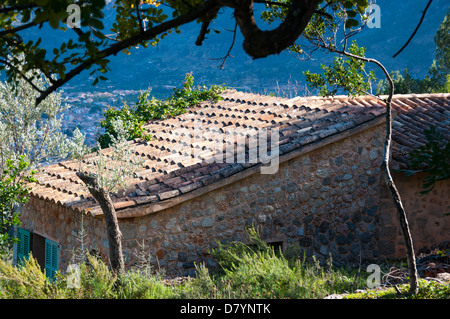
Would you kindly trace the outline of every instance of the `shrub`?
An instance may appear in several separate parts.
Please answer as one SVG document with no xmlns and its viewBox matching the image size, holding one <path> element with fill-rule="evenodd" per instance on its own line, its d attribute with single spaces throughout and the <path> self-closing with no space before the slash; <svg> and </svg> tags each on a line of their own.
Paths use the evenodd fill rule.
<svg viewBox="0 0 450 319">
<path fill-rule="evenodd" d="M 307 263 L 304 258 L 287 259 L 282 253 L 261 240 L 256 230 L 250 228 L 248 232 L 250 245 L 239 242 L 231 242 L 224 244 L 220 244 L 217 250 L 213 251 L 213 255 L 217 258 L 221 267 L 221 271 L 216 273 L 210 273 L 204 265 L 198 265 L 196 278 L 190 280 L 180 291 L 180 296 L 184 298 L 312 298 L 322 298 L 330 294 L 339 293 L 356 289 L 358 285 L 363 284 L 364 278 L 358 277 L 357 273 L 346 269 L 338 269 L 331 265 L 331 259 L 326 266 L 320 266 L 319 262 Z"/>
<path fill-rule="evenodd" d="M 45 274 L 41 269 L 35 258 L 30 254 L 28 260 L 24 260 L 22 267 L 16 267 L 12 265 L 11 261 L 7 261 L 3 258 L 0 258 L 0 298 L 9 299 L 42 299 L 47 298 L 50 291 L 49 288 L 51 284 Z"/>
<path fill-rule="evenodd" d="M 209 89 L 205 86 L 200 86 L 194 89 L 194 78 L 191 74 L 187 74 L 181 89 L 175 88 L 171 97 L 164 100 L 160 100 L 150 96 L 150 92 L 146 91 L 140 94 L 138 101 L 134 106 L 124 105 L 121 109 L 109 108 L 105 111 L 105 119 L 100 122 L 100 126 L 106 130 L 105 134 L 101 135 L 98 140 L 101 148 L 108 147 L 111 143 L 111 139 L 110 134 L 117 138 L 117 133 L 114 129 L 113 124 L 115 120 L 121 119 L 128 131 L 129 139 L 139 138 L 150 139 L 151 135 L 146 135 L 143 125 L 147 122 L 154 119 L 158 119 L 162 120 L 182 114 L 189 108 L 198 105 L 201 101 L 212 100 L 216 102 L 221 99 L 220 94 L 226 88 L 216 85 L 212 85 Z"/>
<path fill-rule="evenodd" d="M 163 282 L 161 278 L 157 275 L 153 275 L 148 269 L 141 270 L 133 269 L 125 273 L 121 278 L 117 297 L 121 299 L 167 299 L 173 297 L 173 292 L 171 288 Z"/>
<path fill-rule="evenodd" d="M 419 290 L 417 295 L 414 295 L 409 292 L 409 284 L 406 284 L 398 286 L 397 289 L 394 287 L 384 288 L 386 289 L 369 290 L 344 296 L 345 299 L 450 299 L 450 283 L 439 283 L 432 280 L 428 281 L 429 280 L 419 279 Z"/>
</svg>

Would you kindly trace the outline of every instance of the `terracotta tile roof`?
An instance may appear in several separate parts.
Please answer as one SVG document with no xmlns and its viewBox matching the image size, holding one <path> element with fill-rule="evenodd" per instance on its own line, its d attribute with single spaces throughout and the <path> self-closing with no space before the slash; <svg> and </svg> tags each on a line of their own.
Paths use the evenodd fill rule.
<svg viewBox="0 0 450 319">
<path fill-rule="evenodd" d="M 393 100 L 392 105 L 393 109 L 399 114 L 393 121 L 393 127 L 392 160 L 394 168 L 408 168 L 408 154 L 413 150 L 423 146 L 426 142 L 424 131 L 432 125 L 436 127 L 444 136 L 447 141 L 450 141 L 450 94 L 440 94 L 420 94 L 396 95 Z"/>
<path fill-rule="evenodd" d="M 261 166 L 261 162 L 250 163 L 248 157 L 253 148 L 246 142 L 246 161 L 207 163 L 207 159 L 211 157 L 216 147 L 226 143 L 222 136 L 214 133 L 225 133 L 227 129 L 257 130 L 279 128 L 279 151 L 281 157 L 291 152 L 340 134 L 377 118 L 384 118 L 385 104 L 374 97 L 366 96 L 352 99 L 345 96 L 330 98 L 310 97 L 289 99 L 232 91 L 228 91 L 223 94 L 223 99 L 217 103 L 205 102 L 181 115 L 164 121 L 152 121 L 146 125 L 146 129 L 155 138 L 149 141 L 138 140 L 130 141 L 130 145 L 144 161 L 136 176 L 128 180 L 129 187 L 124 194 L 113 194 L 112 198 L 118 211 L 135 206 L 164 202 L 205 187 L 239 173 L 243 174 L 251 168 Z M 450 94 L 444 95 L 399 95 L 394 98 L 393 107 L 399 114 L 394 123 L 393 158 L 400 164 L 405 165 L 405 156 L 412 149 L 424 142 L 423 130 L 431 122 L 446 130 L 447 138 L 450 109 Z M 79 164 L 73 161 L 64 161 L 57 164 L 44 167 L 39 175 L 39 183 L 33 186 L 32 195 L 47 200 L 81 211 L 89 211 L 95 215 L 101 213 L 98 205 L 75 174 Z M 196 139 L 193 129 L 200 125 L 209 133 Z M 203 155 L 201 159 L 190 156 L 175 156 L 187 151 L 188 155 L 194 150 Z M 177 153 L 180 140 L 186 141 L 183 148 Z M 92 154 L 84 161 L 88 163 L 96 154 Z M 101 150 L 107 154 L 110 149 Z"/>
</svg>

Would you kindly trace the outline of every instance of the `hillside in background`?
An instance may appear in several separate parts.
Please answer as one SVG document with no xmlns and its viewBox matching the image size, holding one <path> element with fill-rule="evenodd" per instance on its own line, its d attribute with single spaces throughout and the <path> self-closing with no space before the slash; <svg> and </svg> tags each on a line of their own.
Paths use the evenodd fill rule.
<svg viewBox="0 0 450 319">
<path fill-rule="evenodd" d="M 315 52 L 312 60 L 301 61 L 288 53 L 257 60 L 253 60 L 245 54 L 242 48 L 242 37 L 238 31 L 235 45 L 231 52 L 232 58 L 228 58 L 223 69 L 218 68 L 222 61 L 218 60 L 226 54 L 232 41 L 234 24 L 231 10 L 224 10 L 211 27 L 222 32 L 218 34 L 212 32 L 200 48 L 194 44 L 201 26 L 195 22 L 182 27 L 180 34 L 172 33 L 159 43 L 157 47 L 131 49 L 131 55 L 120 54 L 111 58 L 110 72 L 106 74 L 108 81 L 100 81 L 95 87 L 91 85 L 94 78 L 86 71 L 73 79 L 63 87 L 66 96 L 73 107 L 65 116 L 65 122 L 69 133 L 77 124 L 92 139 L 97 129 L 91 124 L 97 123 L 107 105 L 121 106 L 124 101 L 134 102 L 140 90 L 152 89 L 154 95 L 161 98 L 170 95 L 173 87 L 181 85 L 186 73 L 193 72 L 196 84 L 221 84 L 241 90 L 259 93 L 269 93 L 293 95 L 306 95 L 312 93 L 307 91 L 302 72 L 309 69 L 313 72 L 320 72 L 320 64 L 330 62 L 335 55 Z M 434 36 L 450 5 L 449 0 L 434 0 L 431 5 L 421 27 L 408 47 L 396 59 L 392 57 L 407 40 L 416 26 L 426 5 L 429 0 L 405 0 L 401 1 L 377 0 L 381 10 L 381 28 L 367 28 L 355 38 L 360 46 L 366 46 L 366 56 L 375 58 L 384 64 L 388 71 L 408 69 L 414 77 L 424 77 L 435 56 Z M 43 40 L 51 44 L 60 40 L 61 32 L 52 36 L 52 31 L 43 29 L 27 36 L 31 38 L 46 36 Z M 375 69 L 378 78 L 383 78 L 379 70 Z M 73 32 L 68 31 L 66 36 L 72 36 Z"/>
</svg>

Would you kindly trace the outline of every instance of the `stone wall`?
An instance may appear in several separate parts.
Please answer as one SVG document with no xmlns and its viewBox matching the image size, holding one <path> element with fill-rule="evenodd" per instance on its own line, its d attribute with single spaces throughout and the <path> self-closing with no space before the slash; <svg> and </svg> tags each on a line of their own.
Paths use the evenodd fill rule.
<svg viewBox="0 0 450 319">
<path fill-rule="evenodd" d="M 434 189 L 430 193 L 420 196 L 421 186 L 423 181 L 427 176 L 423 173 L 408 177 L 402 173 L 394 173 L 393 177 L 400 194 L 406 213 L 416 253 L 421 249 L 446 241 L 450 240 L 450 216 L 444 215 L 450 212 L 450 180 L 445 180 L 437 182 Z M 397 211 L 395 207 L 390 193 L 385 184 L 382 184 L 380 207 L 383 226 L 380 241 L 380 251 L 384 256 L 392 258 L 405 258 L 406 254 L 405 244 L 402 231 L 400 225 Z"/>
<path fill-rule="evenodd" d="M 85 237 L 87 249 L 97 248 L 102 252 L 102 256 L 106 261 L 108 242 L 106 239 L 106 227 L 103 220 L 96 220 L 89 216 L 82 217 L 82 215 L 61 205 L 57 205 L 51 202 L 31 197 L 29 202 L 21 208 L 21 215 L 20 219 L 22 223 L 21 227 L 58 243 L 59 245 L 59 262 L 60 270 L 65 270 L 76 254 L 75 250 L 81 248 L 81 230 L 83 229 L 90 235 Z"/>
<path fill-rule="evenodd" d="M 256 174 L 222 188 L 213 191 L 160 212 L 139 218 L 120 220 L 126 254 L 132 264 L 136 259 L 134 252 L 139 250 L 140 245 L 146 246 L 153 260 L 173 274 L 179 275 L 192 272 L 194 268 L 194 262 L 206 262 L 208 266 L 216 266 L 216 261 L 209 256 L 210 250 L 217 247 L 216 241 L 245 240 L 245 228 L 254 225 L 259 229 L 263 239 L 269 242 L 282 243 L 283 247 L 295 244 L 310 256 L 315 255 L 320 258 L 326 258 L 331 254 L 336 261 L 357 262 L 360 258 L 371 259 L 379 257 L 378 238 L 381 231 L 379 213 L 380 171 L 384 126 L 382 125 L 281 164 L 277 173 L 272 175 Z"/>
<path fill-rule="evenodd" d="M 169 275 L 182 275 L 194 272 L 194 263 L 204 262 L 211 267 L 217 266 L 216 262 L 208 253 L 217 246 L 217 241 L 236 240 L 246 240 L 245 228 L 254 225 L 259 229 L 263 239 L 269 242 L 282 243 L 284 248 L 290 245 L 295 246 L 310 256 L 325 258 L 331 255 L 336 262 L 359 262 L 360 258 L 369 260 L 381 257 L 379 243 L 380 236 L 383 232 L 380 214 L 380 192 L 383 181 L 380 172 L 384 131 L 384 125 L 380 125 L 345 139 L 315 150 L 281 164 L 277 173 L 272 175 L 262 175 L 258 173 L 160 212 L 137 218 L 118 219 L 123 236 L 123 247 L 127 265 L 131 265 L 137 261 L 137 256 L 142 248 L 146 257 L 151 259 L 154 265 L 165 269 Z M 71 257 L 71 250 L 79 245 L 76 238 L 77 232 L 80 228 L 80 217 L 66 209 L 34 198 L 24 209 L 23 219 L 25 228 L 38 230 L 41 234 L 60 243 L 61 257 L 61 269 L 65 269 Z M 84 228 L 90 235 L 85 239 L 87 247 L 98 249 L 104 258 L 109 253 L 104 221 L 85 216 Z"/>
</svg>

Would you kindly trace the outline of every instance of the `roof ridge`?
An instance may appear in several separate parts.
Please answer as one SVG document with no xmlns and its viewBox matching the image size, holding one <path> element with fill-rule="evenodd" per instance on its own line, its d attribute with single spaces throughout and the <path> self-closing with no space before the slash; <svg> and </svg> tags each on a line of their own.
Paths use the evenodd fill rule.
<svg viewBox="0 0 450 319">
<path fill-rule="evenodd" d="M 435 97 L 442 98 L 450 98 L 450 93 L 411 93 L 409 94 L 395 94 L 394 93 L 393 98 L 423 98 L 432 97 L 437 98 Z M 384 96 L 379 96 L 382 97 L 387 97 L 387 95 L 382 95 Z"/>
</svg>

